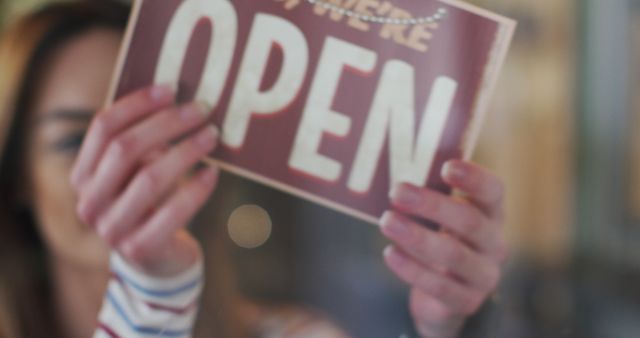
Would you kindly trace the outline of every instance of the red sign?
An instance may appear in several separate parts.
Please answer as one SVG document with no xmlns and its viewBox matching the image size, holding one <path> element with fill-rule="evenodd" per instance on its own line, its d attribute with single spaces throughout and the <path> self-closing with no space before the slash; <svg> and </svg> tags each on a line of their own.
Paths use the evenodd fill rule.
<svg viewBox="0 0 640 338">
<path fill-rule="evenodd" d="M 515 22 L 458 1 L 443 0 L 137 0 L 135 5 L 112 90 L 114 99 L 143 86 L 172 83 L 178 86 L 180 100 L 199 100 L 212 108 L 211 120 L 222 129 L 221 146 L 212 156 L 222 168 L 371 222 L 375 221 L 389 207 L 388 192 L 393 183 L 406 182 L 447 191 L 438 174 L 445 160 L 470 156 L 488 100 L 513 32 Z"/>
</svg>

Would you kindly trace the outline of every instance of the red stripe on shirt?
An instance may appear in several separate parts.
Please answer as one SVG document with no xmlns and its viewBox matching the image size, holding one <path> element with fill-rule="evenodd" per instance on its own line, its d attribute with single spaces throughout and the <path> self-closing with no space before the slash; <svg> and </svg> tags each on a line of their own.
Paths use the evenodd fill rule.
<svg viewBox="0 0 640 338">
<path fill-rule="evenodd" d="M 117 333 L 106 324 L 104 323 L 100 323 L 97 328 L 103 331 L 112 338 L 121 338 Z"/>
</svg>

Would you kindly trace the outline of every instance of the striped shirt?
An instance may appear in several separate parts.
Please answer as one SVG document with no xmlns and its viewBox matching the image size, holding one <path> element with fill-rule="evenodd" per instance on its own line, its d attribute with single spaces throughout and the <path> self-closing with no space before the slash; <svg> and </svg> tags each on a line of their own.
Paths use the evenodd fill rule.
<svg viewBox="0 0 640 338">
<path fill-rule="evenodd" d="M 203 265 L 202 261 L 180 275 L 172 278 L 154 278 L 138 272 L 117 253 L 113 253 L 110 258 L 112 274 L 98 319 L 97 330 L 92 338 L 142 338 L 161 337 L 184 338 L 191 337 L 194 323 L 197 312 L 197 305 L 203 286 Z"/>
<path fill-rule="evenodd" d="M 92 338 L 151 338 L 156 337 L 191 338 L 198 309 L 198 303 L 203 287 L 203 262 L 201 261 L 180 275 L 172 278 L 154 278 L 137 271 L 117 253 L 112 253 L 110 260 L 112 275 L 98 319 L 97 328 Z M 289 307 L 278 309 L 265 309 L 258 320 L 256 330 L 261 338 L 348 338 L 348 335 L 331 321 L 307 309 Z M 487 330 L 479 329 L 477 325 L 469 325 L 461 337 L 487 337 L 490 335 L 478 334 Z"/>
</svg>

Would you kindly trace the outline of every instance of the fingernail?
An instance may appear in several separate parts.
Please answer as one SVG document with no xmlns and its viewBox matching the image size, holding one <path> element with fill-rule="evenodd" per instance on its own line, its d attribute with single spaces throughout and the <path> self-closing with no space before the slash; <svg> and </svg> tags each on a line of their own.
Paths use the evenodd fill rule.
<svg viewBox="0 0 640 338">
<path fill-rule="evenodd" d="M 216 126 L 210 125 L 200 132 L 196 139 L 196 141 L 201 147 L 205 149 L 209 149 L 215 142 L 219 135 L 219 131 Z"/>
<path fill-rule="evenodd" d="M 202 117 L 208 117 L 212 111 L 213 110 L 211 106 L 210 107 L 207 103 L 200 101 L 195 103 L 198 108 L 197 110 L 199 114 L 200 113 Z"/>
<path fill-rule="evenodd" d="M 392 215 L 392 213 L 387 211 L 383 215 L 381 219 L 381 225 L 383 232 L 388 235 L 392 235 L 394 237 L 404 237 L 409 235 L 410 229 L 408 224 L 403 221 Z"/>
<path fill-rule="evenodd" d="M 150 93 L 150 97 L 155 101 L 161 101 L 165 99 L 170 97 L 172 98 L 173 97 L 175 93 L 174 89 L 172 85 L 154 85 L 151 89 Z"/>
<path fill-rule="evenodd" d="M 394 254 L 394 250 L 392 246 L 390 245 L 385 248 L 383 252 L 383 256 L 387 259 L 388 259 L 391 264 L 397 266 L 402 266 L 406 262 L 403 256 L 398 254 Z"/>
<path fill-rule="evenodd" d="M 457 165 L 453 162 L 450 161 L 446 163 L 445 164 L 442 168 L 441 176 L 444 178 L 451 180 L 458 180 L 463 179 L 466 175 L 466 171 L 459 165 Z"/>
<path fill-rule="evenodd" d="M 207 116 L 207 109 L 204 105 L 197 103 L 191 104 L 185 106 L 180 109 L 179 113 L 182 120 L 186 121 L 199 120 Z"/>
<path fill-rule="evenodd" d="M 417 192 L 413 190 L 402 184 L 398 184 L 393 187 L 390 192 L 390 197 L 392 201 L 398 204 L 407 206 L 411 206 L 416 204 L 420 201 L 421 197 Z"/>
<path fill-rule="evenodd" d="M 201 102 L 197 102 L 193 104 L 194 108 L 194 112 L 198 114 L 199 116 L 197 117 L 206 118 L 207 118 L 211 112 L 212 109 L 205 103 Z"/>
<path fill-rule="evenodd" d="M 393 249 L 392 250 L 392 246 L 388 245 L 390 246 L 385 247 L 383 251 L 383 256 L 386 257 L 390 257 L 392 253 Z"/>
<path fill-rule="evenodd" d="M 388 223 L 390 216 L 391 218 L 391 214 L 389 211 L 385 211 L 380 218 L 379 222 L 379 226 L 382 227 L 383 227 Z"/>
</svg>

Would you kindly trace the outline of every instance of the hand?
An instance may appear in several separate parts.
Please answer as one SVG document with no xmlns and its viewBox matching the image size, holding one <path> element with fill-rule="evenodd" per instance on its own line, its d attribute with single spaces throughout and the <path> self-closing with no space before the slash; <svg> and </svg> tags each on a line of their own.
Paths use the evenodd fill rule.
<svg viewBox="0 0 640 338">
<path fill-rule="evenodd" d="M 184 178 L 200 160 L 213 151 L 217 144 L 218 132 L 216 128 L 206 124 L 207 110 L 195 103 L 179 107 L 174 106 L 174 93 L 169 87 L 156 86 L 138 91 L 121 99 L 95 116 L 90 126 L 71 174 L 71 182 L 79 197 L 77 211 L 81 221 L 93 227 L 108 244 L 142 272 L 157 277 L 170 277 L 188 269 L 202 257 L 201 249 L 193 237 L 184 228 L 206 201 L 217 183 L 218 168 L 212 167 L 201 169 L 190 177 Z"/>
<path fill-rule="evenodd" d="M 475 313 L 496 288 L 501 276 L 501 266 L 506 257 L 506 245 L 501 230 L 503 219 L 503 186 L 499 179 L 476 165 L 455 160 L 447 163 L 443 169 L 443 178 L 447 184 L 465 194 L 466 198 L 452 197 L 427 189 L 421 189 L 404 183 L 391 190 L 392 205 L 399 211 L 387 211 L 381 219 L 381 231 L 394 243 L 385 249 L 384 258 L 386 263 L 397 276 L 410 285 L 410 311 L 418 331 L 424 338 L 446 338 L 457 337 L 467 317 Z M 434 231 L 414 221 L 409 217 L 436 222 L 441 226 L 441 231 Z"/>
</svg>

